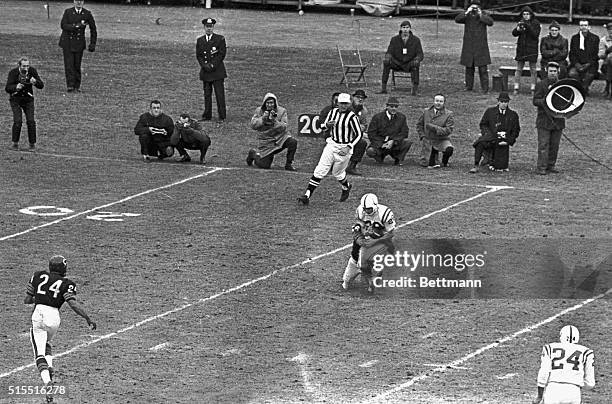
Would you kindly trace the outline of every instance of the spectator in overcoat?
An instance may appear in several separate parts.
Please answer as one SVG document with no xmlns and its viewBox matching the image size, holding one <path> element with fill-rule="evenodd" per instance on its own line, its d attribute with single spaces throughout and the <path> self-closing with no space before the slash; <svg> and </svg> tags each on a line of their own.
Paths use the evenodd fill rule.
<svg viewBox="0 0 612 404">
<path fill-rule="evenodd" d="M 528 5 L 522 8 L 518 23 L 511 33 L 517 38 L 516 56 L 517 66 L 514 82 L 514 94 L 518 94 L 520 86 L 520 82 L 525 62 L 528 62 L 532 81 L 530 89 L 533 93 L 537 82 L 537 70 L 538 48 L 539 37 L 541 29 L 540 23 L 535 17 L 534 13 Z"/>
<path fill-rule="evenodd" d="M 606 80 L 606 86 L 603 95 L 612 99 L 612 29 L 612 20 L 606 24 L 607 34 L 601 37 L 599 47 L 599 52 L 598 54 L 599 58 L 603 60 L 603 64 L 601 69 L 604 76 Z"/>
<path fill-rule="evenodd" d="M 188 162 L 192 160 L 186 149 L 200 151 L 200 164 L 205 164 L 205 156 L 211 144 L 210 137 L 204 133 L 201 123 L 194 119 L 190 118 L 189 114 L 182 113 L 176 123 L 174 130 L 170 138 L 170 144 L 178 150 L 179 156 L 177 157 L 177 161 L 182 162 Z"/>
<path fill-rule="evenodd" d="M 408 139 L 409 131 L 406 120 L 406 116 L 398 111 L 399 103 L 398 99 L 394 97 L 390 97 L 387 102 L 385 110 L 374 115 L 369 125 L 368 132 L 370 144 L 366 151 L 368 156 L 373 158 L 379 163 L 383 163 L 385 157 L 388 155 L 392 157 L 394 161 L 394 165 L 400 165 L 404 159 L 412 144 Z"/>
<path fill-rule="evenodd" d="M 473 91 L 475 68 L 478 66 L 481 89 L 485 94 L 489 89 L 489 85 L 488 66 L 491 62 L 488 43 L 487 32 L 487 26 L 493 26 L 494 22 L 491 16 L 485 11 L 480 8 L 480 0 L 470 0 L 470 6 L 463 12 L 456 16 L 455 22 L 465 25 L 460 63 L 465 67 L 465 86 L 466 91 Z"/>
<path fill-rule="evenodd" d="M 213 18 L 207 18 L 202 20 L 206 34 L 197 39 L 196 48 L 196 57 L 201 68 L 199 76 L 203 83 L 204 99 L 204 111 L 202 115 L 202 120 L 209 121 L 212 119 L 212 95 L 213 89 L 215 94 L 219 122 L 224 122 L 226 118 L 226 107 L 224 81 L 227 76 L 224 60 L 226 56 L 226 42 L 224 36 L 214 33 L 214 26 L 217 21 Z"/>
<path fill-rule="evenodd" d="M 438 152 L 443 152 L 442 163 L 444 167 L 448 166 L 449 159 L 452 155 L 454 151 L 454 147 L 450 141 L 450 137 L 454 129 L 454 113 L 450 110 L 446 109 L 446 98 L 444 94 L 439 93 L 434 96 L 434 101 L 432 106 L 424 110 L 419 119 L 416 126 L 422 148 L 421 151 L 421 165 L 428 168 L 440 168 L 438 161 Z"/>
</svg>

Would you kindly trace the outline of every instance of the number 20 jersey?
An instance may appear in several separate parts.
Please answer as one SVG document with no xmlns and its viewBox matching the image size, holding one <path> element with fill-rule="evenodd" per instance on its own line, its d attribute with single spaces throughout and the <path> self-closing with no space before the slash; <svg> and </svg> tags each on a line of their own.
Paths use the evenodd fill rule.
<svg viewBox="0 0 612 404">
<path fill-rule="evenodd" d="M 42 304 L 59 309 L 64 302 L 76 298 L 76 284 L 71 280 L 53 272 L 41 271 L 37 271 L 32 277 L 27 286 L 27 294 L 34 297 L 36 304 Z"/>
<path fill-rule="evenodd" d="M 580 344 L 556 342 L 544 346 L 542 351 L 540 371 L 538 375 L 538 386 L 544 387 L 550 382 L 573 384 L 582 387 L 586 384 L 592 387 L 595 383 L 594 376 L 594 354 L 592 350 Z"/>
</svg>

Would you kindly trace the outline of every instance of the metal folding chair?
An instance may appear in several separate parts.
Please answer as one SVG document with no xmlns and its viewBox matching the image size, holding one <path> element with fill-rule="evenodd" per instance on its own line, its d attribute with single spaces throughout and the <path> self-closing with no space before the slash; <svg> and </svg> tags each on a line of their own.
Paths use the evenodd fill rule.
<svg viewBox="0 0 612 404">
<path fill-rule="evenodd" d="M 343 76 L 339 84 L 345 84 L 348 89 L 350 84 L 364 83 L 367 88 L 367 83 L 365 73 L 367 66 L 362 61 L 359 49 L 350 50 L 342 49 L 337 44 L 337 48 L 341 64 L 342 72 Z M 357 77 L 356 80 L 352 78 Z"/>
</svg>

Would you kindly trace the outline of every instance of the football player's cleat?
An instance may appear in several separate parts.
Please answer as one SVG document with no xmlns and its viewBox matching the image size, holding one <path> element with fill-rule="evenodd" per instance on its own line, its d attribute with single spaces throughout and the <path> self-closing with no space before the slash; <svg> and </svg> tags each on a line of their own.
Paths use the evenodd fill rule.
<svg viewBox="0 0 612 404">
<path fill-rule="evenodd" d="M 363 195 L 361 199 L 361 205 L 363 209 L 367 214 L 371 214 L 375 213 L 378 209 L 378 199 L 376 195 L 372 193 L 368 193 L 364 195 Z"/>
<path fill-rule="evenodd" d="M 339 200 L 340 202 L 344 202 L 345 201 L 349 198 L 351 189 L 352 189 L 352 184 L 349 183 L 346 190 L 344 188 L 342 191 L 341 196 Z"/>
<path fill-rule="evenodd" d="M 57 273 L 63 276 L 66 274 L 67 266 L 67 262 L 65 258 L 63 256 L 59 255 L 54 255 L 49 261 L 49 271 Z"/>
<path fill-rule="evenodd" d="M 305 195 L 303 195 L 299 197 L 296 199 L 304 205 L 307 206 L 309 203 L 309 197 Z"/>
<path fill-rule="evenodd" d="M 578 343 L 579 339 L 579 333 L 578 329 L 574 326 L 570 325 L 565 325 L 560 331 L 560 341 L 564 343 Z"/>
</svg>

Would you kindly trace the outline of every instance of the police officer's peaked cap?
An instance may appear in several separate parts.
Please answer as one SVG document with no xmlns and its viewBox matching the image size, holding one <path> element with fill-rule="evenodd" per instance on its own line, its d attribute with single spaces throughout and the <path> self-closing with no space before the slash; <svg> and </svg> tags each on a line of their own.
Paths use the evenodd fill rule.
<svg viewBox="0 0 612 404">
<path fill-rule="evenodd" d="M 205 25 L 214 25 L 216 24 L 216 20 L 213 18 L 206 18 L 202 20 L 202 24 Z"/>
</svg>

